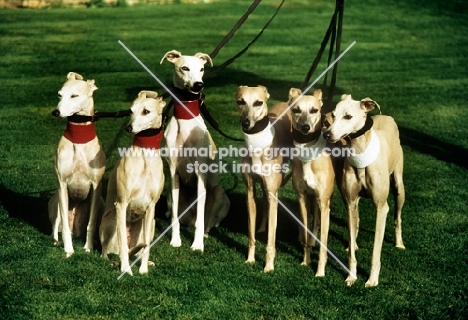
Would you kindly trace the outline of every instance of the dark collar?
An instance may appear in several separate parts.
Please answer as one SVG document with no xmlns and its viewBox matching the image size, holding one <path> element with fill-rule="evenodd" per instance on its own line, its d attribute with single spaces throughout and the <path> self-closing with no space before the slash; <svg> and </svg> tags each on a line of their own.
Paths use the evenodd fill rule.
<svg viewBox="0 0 468 320">
<path fill-rule="evenodd" d="M 365 123 L 363 127 L 357 131 L 348 135 L 346 138 L 347 139 L 351 140 L 359 137 L 366 133 L 366 132 L 372 128 L 373 124 L 373 119 L 369 116 L 367 116 Z"/>
<path fill-rule="evenodd" d="M 171 88 L 171 92 L 181 101 L 191 101 L 196 100 L 203 99 L 203 93 L 193 93 L 176 87 L 172 87 L 174 88 Z"/>
<path fill-rule="evenodd" d="M 306 134 L 304 134 L 297 130 L 293 128 L 292 131 L 292 133 L 294 141 L 300 144 L 302 144 L 310 142 L 318 139 L 321 133 L 321 131 L 320 129 L 314 132 Z"/>
<path fill-rule="evenodd" d="M 94 122 L 95 120 L 94 116 L 91 116 L 74 114 L 68 117 L 67 116 L 68 121 L 75 123 L 79 123 Z"/>
<path fill-rule="evenodd" d="M 265 117 L 255 123 L 255 124 L 251 129 L 245 130 L 247 129 L 242 129 L 245 134 L 254 134 L 258 133 L 262 131 L 268 126 L 269 122 L 269 118 L 270 117 L 266 116 Z"/>
</svg>

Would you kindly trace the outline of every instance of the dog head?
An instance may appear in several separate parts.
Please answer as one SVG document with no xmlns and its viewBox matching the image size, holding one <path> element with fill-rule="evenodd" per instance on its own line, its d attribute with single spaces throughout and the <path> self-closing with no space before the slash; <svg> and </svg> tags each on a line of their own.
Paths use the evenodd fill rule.
<svg viewBox="0 0 468 320">
<path fill-rule="evenodd" d="M 250 130 L 255 126 L 256 122 L 262 120 L 268 114 L 267 101 L 269 97 L 269 94 L 266 87 L 260 85 L 256 87 L 239 86 L 236 93 L 236 101 L 240 117 L 242 128 L 245 130 Z"/>
<path fill-rule="evenodd" d="M 324 137 L 331 142 L 334 143 L 343 138 L 363 128 L 365 124 L 368 112 L 372 110 L 376 107 L 380 110 L 380 106 L 376 102 L 369 98 L 365 98 L 359 101 L 353 100 L 351 96 L 346 94 L 341 96 L 341 101 L 336 106 L 335 110 L 331 113 L 332 121 L 333 122 L 324 133 Z"/>
<path fill-rule="evenodd" d="M 57 117 L 67 117 L 74 114 L 85 115 L 91 115 L 94 111 L 93 97 L 93 92 L 98 89 L 95 85 L 95 80 L 90 80 L 84 81 L 81 75 L 70 71 L 67 76 L 67 80 L 58 92 L 58 95 L 60 100 L 58 105 L 52 114 Z"/>
<path fill-rule="evenodd" d="M 213 66 L 211 57 L 207 54 L 203 53 L 197 53 L 193 56 L 182 55 L 181 53 L 173 49 L 165 54 L 160 63 L 162 64 L 165 59 L 174 65 L 174 70 L 173 83 L 175 87 L 194 93 L 200 92 L 204 86 L 203 77 L 205 64 L 211 67 Z"/>
<path fill-rule="evenodd" d="M 126 128 L 127 132 L 135 134 L 147 129 L 158 128 L 162 127 L 163 111 L 166 104 L 160 96 L 159 98 L 157 93 L 153 91 L 141 91 L 138 96 L 133 102 L 131 108 L 132 113 L 130 121 Z"/>
<path fill-rule="evenodd" d="M 289 92 L 289 98 L 288 103 L 291 108 L 292 122 L 293 128 L 305 135 L 317 130 L 321 123 L 321 109 L 323 104 L 322 99 L 322 91 L 319 89 L 314 91 L 313 95 L 302 95 L 302 90 L 295 88 L 291 88 Z"/>
</svg>

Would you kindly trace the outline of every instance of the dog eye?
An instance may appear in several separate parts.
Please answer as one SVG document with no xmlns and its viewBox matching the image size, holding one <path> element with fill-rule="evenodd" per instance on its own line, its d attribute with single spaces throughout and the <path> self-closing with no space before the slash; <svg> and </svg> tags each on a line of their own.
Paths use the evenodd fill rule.
<svg viewBox="0 0 468 320">
<path fill-rule="evenodd" d="M 190 69 L 188 67 L 184 66 L 181 68 L 181 70 L 186 71 L 190 71 Z"/>
<path fill-rule="evenodd" d="M 200 72 L 204 72 L 204 68 L 202 68 L 201 67 Z"/>
<path fill-rule="evenodd" d="M 258 107 L 263 106 L 263 101 L 258 100 L 254 102 L 253 105 L 253 106 Z"/>
<path fill-rule="evenodd" d="M 316 114 L 318 111 L 318 109 L 311 109 L 309 112 L 312 114 Z"/>
<path fill-rule="evenodd" d="M 79 96 L 75 94 L 73 94 L 72 93 L 71 98 L 76 98 Z"/>
<path fill-rule="evenodd" d="M 332 119 L 335 119 L 335 115 L 336 114 L 332 113 L 331 114 Z"/>
<path fill-rule="evenodd" d="M 237 103 L 237 105 L 241 106 L 246 105 L 246 102 L 243 100 L 238 100 Z"/>
<path fill-rule="evenodd" d="M 142 111 L 143 115 L 146 115 L 150 113 L 150 111 L 146 109 L 145 109 Z"/>
<path fill-rule="evenodd" d="M 60 94 L 58 94 L 58 98 L 61 99 L 62 97 L 62 95 Z"/>
<path fill-rule="evenodd" d="M 352 115 L 345 115 L 343 118 L 347 120 L 348 120 L 352 119 Z"/>
<path fill-rule="evenodd" d="M 298 114 L 301 113 L 301 110 L 298 108 L 294 109 L 291 109 L 294 114 Z"/>
</svg>

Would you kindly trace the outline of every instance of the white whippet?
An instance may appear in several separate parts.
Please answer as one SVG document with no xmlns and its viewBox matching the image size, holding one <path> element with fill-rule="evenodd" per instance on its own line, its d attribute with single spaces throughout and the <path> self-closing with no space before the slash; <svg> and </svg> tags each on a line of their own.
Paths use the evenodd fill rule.
<svg viewBox="0 0 468 320">
<path fill-rule="evenodd" d="M 395 238 L 397 248 L 404 249 L 401 225 L 401 212 L 405 198 L 405 194 L 403 182 L 403 152 L 400 144 L 398 127 L 392 117 L 380 115 L 369 117 L 367 113 L 376 107 L 380 109 L 379 105 L 374 101 L 368 98 L 357 101 L 352 99 L 351 95 L 343 95 L 332 114 L 333 122 L 324 133 L 324 137 L 331 142 L 336 142 L 342 139 L 348 140 L 356 153 L 345 160 L 341 185 L 342 194 L 347 208 L 349 231 L 349 265 L 350 273 L 346 280 L 348 285 L 352 285 L 356 280 L 357 263 L 355 255 L 356 245 L 359 223 L 358 204 L 361 196 L 369 197 L 373 202 L 376 212 L 375 236 L 372 257 L 370 276 L 365 285 L 369 287 L 378 285 L 381 264 L 380 259 L 385 230 L 386 219 L 389 208 L 387 201 L 390 188 L 392 189 L 395 202 L 394 208 Z"/>
<path fill-rule="evenodd" d="M 255 263 L 255 252 L 256 202 L 255 195 L 256 183 L 261 183 L 263 195 L 264 219 L 268 218 L 268 237 L 266 251 L 266 260 L 264 272 L 268 272 L 274 270 L 276 231 L 277 226 L 278 190 L 283 182 L 283 176 L 288 170 L 288 159 L 281 155 L 280 148 L 292 148 L 291 125 L 290 113 L 286 113 L 282 118 L 277 119 L 288 107 L 288 103 L 280 103 L 268 110 L 267 103 L 269 94 L 264 86 L 250 87 L 240 85 L 235 96 L 245 140 L 246 147 L 252 150 L 251 155 L 242 158 L 243 165 L 242 176 L 247 189 L 248 229 L 248 257 L 246 263 Z M 265 220 L 263 220 L 259 231 L 263 231 Z M 271 125 L 274 120 L 275 124 Z"/>
<path fill-rule="evenodd" d="M 216 226 L 228 213 L 230 204 L 229 200 L 218 182 L 218 173 L 210 170 L 196 170 L 216 161 L 216 146 L 209 133 L 200 114 L 201 92 L 204 86 L 203 77 L 205 63 L 212 67 L 212 61 L 208 54 L 198 53 L 193 56 L 183 55 L 175 49 L 166 53 L 160 62 L 166 60 L 174 65 L 173 83 L 175 88 L 171 91 L 179 98 L 174 100 L 174 115 L 171 119 L 164 134 L 166 143 L 169 150 L 180 150 L 185 154 L 171 153 L 168 159 L 171 177 L 172 219 L 172 232 L 171 245 L 175 247 L 181 246 L 180 227 L 178 216 L 183 205 L 187 203 L 186 199 L 179 199 L 184 193 L 179 193 L 183 185 L 196 189 L 197 197 L 194 241 L 190 247 L 194 250 L 204 250 L 204 235 L 212 225 Z M 190 149 L 195 152 L 183 152 Z"/>
<path fill-rule="evenodd" d="M 141 91 L 131 106 L 131 119 L 125 130 L 135 135 L 130 152 L 122 157 L 117 163 L 110 177 L 107 190 L 106 208 L 100 227 L 100 236 L 102 247 L 102 255 L 106 260 L 110 252 L 119 253 L 121 264 L 121 271 L 132 274 L 129 264 L 129 256 L 133 255 L 141 250 L 142 256 L 139 272 L 143 274 L 148 272 L 149 246 L 154 237 L 155 229 L 155 207 L 164 187 L 164 180 L 163 165 L 159 151 L 162 134 L 162 115 L 165 102 L 154 91 Z"/>
<path fill-rule="evenodd" d="M 94 111 L 93 92 L 97 89 L 94 80 L 84 81 L 82 76 L 71 71 L 67 76 L 67 80 L 59 92 L 60 102 L 52 114 L 57 117 L 68 117 L 67 129 L 59 142 L 57 150 L 54 156 L 54 168 L 59 184 L 59 188 L 49 202 L 48 207 L 50 220 L 52 224 L 52 234 L 56 245 L 59 244 L 58 233 L 61 225 L 62 240 L 67 257 L 71 256 L 74 252 L 71 235 L 79 237 L 86 233 L 86 242 L 84 247 L 87 252 L 92 250 L 98 216 L 103 206 L 101 195 L 101 179 L 105 170 L 105 156 L 95 132 L 93 119 Z"/>
<path fill-rule="evenodd" d="M 331 148 L 322 135 L 322 120 L 321 109 L 323 104 L 321 90 L 314 91 L 313 95 L 304 95 L 298 98 L 302 93 L 301 89 L 291 88 L 289 94 L 289 104 L 293 106 L 290 110 L 292 115 L 293 139 L 299 155 L 293 158 L 292 182 L 298 196 L 299 210 L 305 227 L 309 227 L 309 212 L 313 212 L 313 234 L 317 235 L 320 225 L 320 242 L 319 259 L 316 276 L 322 278 L 325 274 L 325 267 L 327 260 L 327 244 L 330 216 L 330 199 L 333 192 L 335 175 L 332 160 L 326 148 Z M 303 265 L 310 265 L 310 248 L 315 245 L 315 239 L 309 235 L 308 230 L 300 228 L 300 240 L 303 245 L 304 253 Z"/>
</svg>

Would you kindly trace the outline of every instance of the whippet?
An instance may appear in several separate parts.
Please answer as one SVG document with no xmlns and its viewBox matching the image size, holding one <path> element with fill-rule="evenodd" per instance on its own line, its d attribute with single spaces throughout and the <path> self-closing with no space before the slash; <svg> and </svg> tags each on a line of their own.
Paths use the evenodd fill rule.
<svg viewBox="0 0 468 320">
<path fill-rule="evenodd" d="M 288 104 L 292 106 L 290 110 L 292 117 L 292 131 L 294 143 L 298 156 L 293 158 L 292 182 L 298 198 L 300 214 L 305 227 L 309 228 L 309 212 L 313 212 L 313 234 L 317 235 L 320 225 L 320 240 L 319 259 L 316 276 L 322 278 L 325 274 L 325 267 L 327 260 L 327 243 L 330 215 L 330 201 L 333 191 L 335 174 L 330 154 L 326 152 L 329 146 L 322 134 L 322 120 L 321 109 L 323 104 L 321 90 L 314 91 L 313 95 L 302 95 L 301 89 L 290 88 Z M 304 253 L 303 265 L 310 265 L 310 248 L 315 245 L 315 238 L 311 237 L 306 229 L 300 228 L 300 240 L 303 245 Z"/>
<path fill-rule="evenodd" d="M 288 103 L 278 103 L 268 111 L 267 102 L 269 95 L 267 89 L 263 86 L 252 87 L 240 86 L 237 91 L 235 96 L 238 109 L 246 147 L 251 151 L 249 155 L 242 158 L 243 167 L 242 176 L 247 189 L 248 229 L 248 257 L 246 263 L 255 263 L 255 246 L 256 208 L 255 195 L 256 183 L 260 183 L 263 195 L 264 217 L 268 219 L 268 237 L 266 251 L 266 260 L 264 272 L 274 271 L 275 248 L 278 202 L 277 203 L 278 190 L 282 184 L 284 175 L 288 170 L 288 165 L 289 158 L 283 157 L 280 148 L 291 148 L 292 144 L 290 115 L 286 112 L 282 118 L 278 118 L 288 107 Z"/>
<path fill-rule="evenodd" d="M 180 192 L 182 184 L 196 190 L 197 195 L 196 216 L 194 223 L 195 229 L 194 241 L 190 247 L 194 250 L 204 250 L 204 235 L 212 225 L 218 225 L 227 214 L 230 206 L 229 200 L 218 182 L 218 173 L 210 170 L 188 170 L 189 165 L 193 168 L 201 168 L 215 162 L 217 149 L 212 137 L 208 131 L 200 114 L 201 92 L 204 86 L 203 78 L 205 63 L 212 67 L 212 61 L 209 55 L 202 53 L 198 53 L 193 56 L 183 55 L 175 49 L 166 53 L 160 63 L 166 60 L 174 65 L 173 84 L 175 88 L 171 91 L 179 99 L 174 99 L 174 115 L 170 120 L 164 135 L 168 150 L 178 150 L 185 153 L 171 152 L 167 159 L 171 175 L 172 221 L 172 229 L 171 246 L 176 247 L 181 246 L 180 229 L 178 215 L 187 203 Z M 214 198 L 214 204 L 206 200 Z M 205 224 L 205 220 L 215 222 Z M 189 149 L 196 152 L 183 152 Z M 205 215 L 211 216 L 205 219 Z"/>
<path fill-rule="evenodd" d="M 106 207 L 99 230 L 102 247 L 102 257 L 107 259 L 110 252 L 119 253 L 121 264 L 121 271 L 132 275 L 128 258 L 141 250 L 141 261 L 139 273 L 148 273 L 149 246 L 154 237 L 155 229 L 155 208 L 164 187 L 164 180 L 163 165 L 159 151 L 162 135 L 162 115 L 165 102 L 154 91 L 141 91 L 131 106 L 131 119 L 125 130 L 135 135 L 130 152 L 122 157 L 117 163 L 113 170 L 108 183 L 107 192 Z"/>
<path fill-rule="evenodd" d="M 98 216 L 103 206 L 101 195 L 101 180 L 105 170 L 105 156 L 96 134 L 93 121 L 94 111 L 93 93 L 97 88 L 94 80 L 84 81 L 82 76 L 71 71 L 67 76 L 67 80 L 58 93 L 60 101 L 57 107 L 52 113 L 55 117 L 68 117 L 67 128 L 59 142 L 58 147 L 53 159 L 55 172 L 60 187 L 48 203 L 49 218 L 52 224 L 52 235 L 56 245 L 59 245 L 58 233 L 61 226 L 63 245 L 67 257 L 71 256 L 74 252 L 71 235 L 79 237 L 86 233 L 86 242 L 84 247 L 87 252 L 92 250 Z"/>
<path fill-rule="evenodd" d="M 390 186 L 392 189 L 395 202 L 394 209 L 394 216 L 396 247 L 404 250 L 401 225 L 401 212 L 405 198 L 405 194 L 403 182 L 403 152 L 400 144 L 398 127 L 392 117 L 380 115 L 369 117 L 367 113 L 377 107 L 380 111 L 380 106 L 374 101 L 368 98 L 357 101 L 352 99 L 351 95 L 343 95 L 332 114 L 333 122 L 324 133 L 324 137 L 332 143 L 344 138 L 350 142 L 355 154 L 345 159 L 341 184 L 342 194 L 347 208 L 349 231 L 349 265 L 350 273 L 346 280 L 350 287 L 356 280 L 357 263 L 355 255 L 357 237 L 359 224 L 358 203 L 361 196 L 368 196 L 372 201 L 376 211 L 376 223 L 370 275 L 365 285 L 369 287 L 378 285 L 379 275 L 381 265 L 380 258 L 385 229 L 386 219 L 389 208 L 387 201 Z"/>
</svg>

